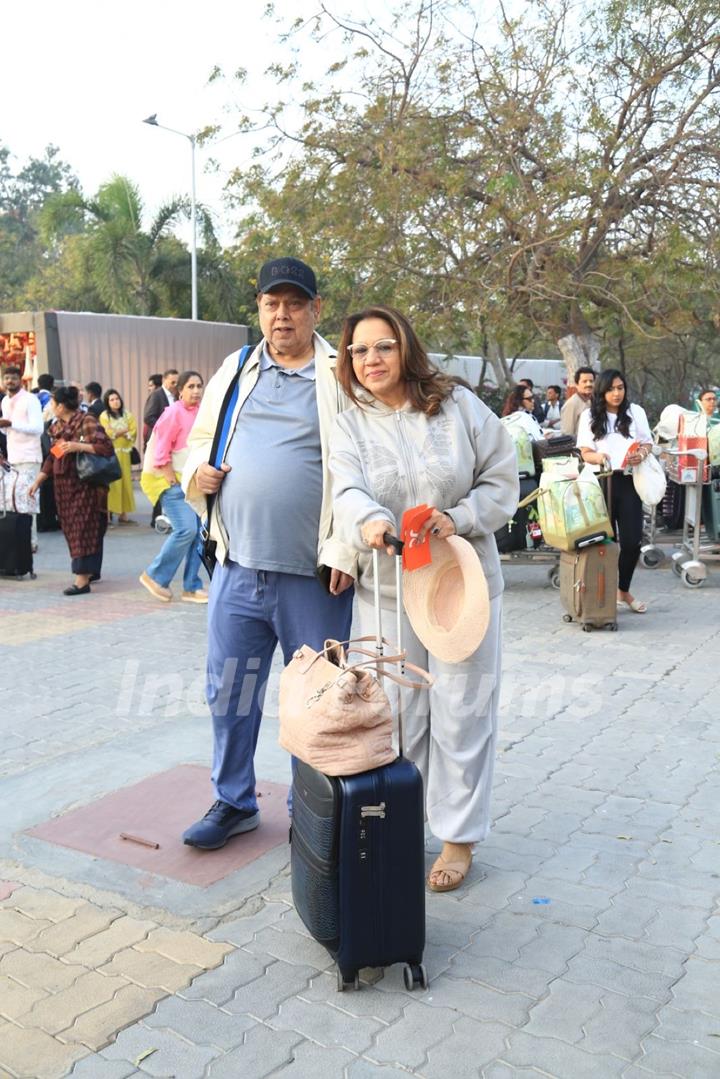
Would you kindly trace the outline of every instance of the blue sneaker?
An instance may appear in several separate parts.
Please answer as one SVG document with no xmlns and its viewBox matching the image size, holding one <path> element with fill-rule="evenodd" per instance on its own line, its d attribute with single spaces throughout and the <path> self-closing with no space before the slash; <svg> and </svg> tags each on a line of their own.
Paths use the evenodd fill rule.
<svg viewBox="0 0 720 1079">
<path fill-rule="evenodd" d="M 259 822 L 259 811 L 238 809 L 218 799 L 201 820 L 190 826 L 183 834 L 183 843 L 200 849 L 211 850 L 222 848 L 230 837 L 257 829 Z"/>
</svg>

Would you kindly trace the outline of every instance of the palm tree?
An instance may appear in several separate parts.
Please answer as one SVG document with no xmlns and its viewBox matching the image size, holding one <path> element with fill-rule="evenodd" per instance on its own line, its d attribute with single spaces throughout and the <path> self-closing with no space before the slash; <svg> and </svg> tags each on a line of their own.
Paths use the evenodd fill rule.
<svg viewBox="0 0 720 1079">
<path fill-rule="evenodd" d="M 188 317 L 190 313 L 190 256 L 186 247 L 173 233 L 174 226 L 191 211 L 186 197 L 175 197 L 160 208 L 146 231 L 142 227 L 143 203 L 137 186 L 127 178 L 116 174 L 100 187 L 93 199 L 86 199 L 76 190 L 49 198 L 42 212 L 42 234 L 56 266 L 69 260 L 72 251 L 73 296 L 84 292 L 92 302 L 83 309 L 132 314 Z M 200 310 L 207 318 L 234 321 L 238 318 L 240 290 L 234 268 L 218 243 L 209 213 L 200 205 L 197 210 L 200 233 L 200 249 L 198 255 Z"/>
</svg>

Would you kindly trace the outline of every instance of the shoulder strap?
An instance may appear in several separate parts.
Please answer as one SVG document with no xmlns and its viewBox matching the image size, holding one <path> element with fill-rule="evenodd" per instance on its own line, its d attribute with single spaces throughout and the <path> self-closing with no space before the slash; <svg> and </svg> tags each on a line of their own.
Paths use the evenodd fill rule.
<svg viewBox="0 0 720 1079">
<path fill-rule="evenodd" d="M 246 360 L 253 350 L 252 346 L 246 345 L 239 351 L 237 369 L 226 391 L 221 407 L 210 453 L 209 463 L 216 469 L 220 468 L 229 436 L 229 430 L 239 391 L 239 379 Z"/>
<path fill-rule="evenodd" d="M 226 391 L 221 407 L 210 453 L 209 462 L 214 468 L 220 469 L 230 433 L 230 427 L 239 391 L 239 381 L 245 362 L 253 350 L 253 346 L 247 345 L 242 347 L 238 354 L 237 369 Z M 209 532 L 212 514 L 217 494 L 211 494 L 206 497 L 207 519 L 207 528 Z"/>
</svg>

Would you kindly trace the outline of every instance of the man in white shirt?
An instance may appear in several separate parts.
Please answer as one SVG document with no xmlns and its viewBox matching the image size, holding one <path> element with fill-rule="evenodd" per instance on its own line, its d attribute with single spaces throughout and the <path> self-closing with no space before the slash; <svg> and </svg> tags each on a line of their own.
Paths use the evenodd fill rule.
<svg viewBox="0 0 720 1079">
<path fill-rule="evenodd" d="M 561 388 L 557 385 L 549 385 L 546 391 L 546 401 L 543 407 L 543 411 L 541 423 L 544 428 L 558 429 L 560 422 L 561 405 L 560 401 L 561 395 Z"/>
<path fill-rule="evenodd" d="M 9 365 L 3 373 L 3 386 L 6 396 L 2 399 L 0 425 L 5 431 L 7 442 L 7 460 L 18 473 L 18 489 L 26 492 L 36 478 L 42 463 L 41 437 L 43 432 L 43 421 L 41 405 L 37 396 L 23 389 L 20 368 Z M 32 540 L 33 550 L 37 550 L 37 524 L 35 511 L 32 524 Z M 18 507 L 19 512 L 27 511 Z"/>
</svg>

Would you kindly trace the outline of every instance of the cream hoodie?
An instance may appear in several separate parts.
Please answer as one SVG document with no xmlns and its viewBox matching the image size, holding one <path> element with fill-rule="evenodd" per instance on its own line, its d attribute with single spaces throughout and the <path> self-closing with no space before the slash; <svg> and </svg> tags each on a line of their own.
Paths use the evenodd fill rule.
<svg viewBox="0 0 720 1079">
<path fill-rule="evenodd" d="M 407 405 L 397 412 L 373 400 L 345 411 L 336 418 L 330 444 L 330 469 L 332 473 L 335 520 L 339 537 L 359 551 L 359 587 L 372 591 L 372 554 L 362 540 L 361 526 L 370 520 L 389 519 L 399 529 L 403 512 L 423 502 L 447 513 L 454 521 L 457 533 L 471 543 L 481 559 L 491 598 L 504 590 L 499 557 L 493 533 L 511 518 L 518 504 L 519 486 L 514 443 L 496 415 L 469 390 L 458 386 L 433 418 Z M 381 587 L 384 596 L 394 596 L 393 560 L 381 553 Z"/>
<path fill-rule="evenodd" d="M 354 551 L 333 536 L 333 513 L 328 465 L 328 443 L 335 415 L 350 405 L 335 379 L 334 363 L 336 354 L 331 345 L 316 333 L 314 337 L 317 400 L 323 470 L 323 494 L 318 537 L 318 564 L 337 568 L 357 577 L 357 557 Z M 199 464 L 208 462 L 220 411 L 228 387 L 237 369 L 238 351 L 225 358 L 221 367 L 209 381 L 201 402 L 198 414 L 188 439 L 188 456 L 182 474 L 182 485 L 188 502 L 200 517 L 206 515 L 206 498 L 197 488 L 195 477 Z M 263 342 L 261 342 L 246 361 L 241 374 L 238 398 L 229 430 L 234 431 L 243 404 L 257 382 Z M 219 511 L 220 500 L 216 498 L 210 528 L 211 537 L 217 541 L 217 560 L 224 564 L 227 555 L 228 539 Z"/>
</svg>

